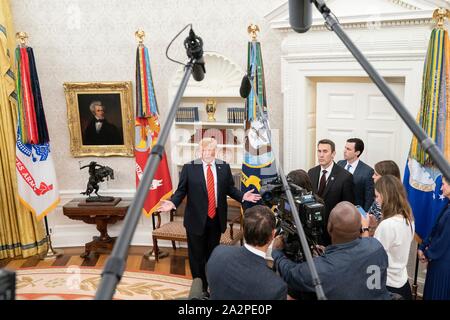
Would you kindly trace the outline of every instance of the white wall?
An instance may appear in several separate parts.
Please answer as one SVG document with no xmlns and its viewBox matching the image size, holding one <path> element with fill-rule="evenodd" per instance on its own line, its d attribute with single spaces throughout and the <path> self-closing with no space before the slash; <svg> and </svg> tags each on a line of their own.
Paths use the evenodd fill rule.
<svg viewBox="0 0 450 320">
<path fill-rule="evenodd" d="M 51 142 L 63 203 L 84 189 L 87 179 L 87 172 L 79 170 L 79 160 L 86 162 L 91 158 L 73 158 L 70 153 L 66 106 L 62 83 L 69 82 L 110 81 L 134 81 L 136 44 L 134 33 L 140 27 L 147 33 L 145 44 L 149 47 L 152 71 L 161 115 L 164 121 L 168 108 L 168 93 L 170 82 L 179 66 L 165 59 L 166 47 L 173 36 L 188 23 L 193 23 L 195 32 L 204 39 L 204 51 L 216 51 L 228 57 L 245 69 L 247 61 L 247 26 L 251 23 L 258 24 L 261 30 L 259 38 L 262 44 L 270 115 L 273 129 L 282 129 L 282 99 L 280 91 L 280 35 L 269 27 L 264 15 L 283 2 L 283 0 L 207 0 L 174 1 L 140 0 L 10 0 L 16 31 L 26 31 L 29 35 L 29 45 L 34 48 Z M 92 227 L 81 222 L 71 221 L 63 215 L 60 207 L 48 217 L 52 227 L 55 246 L 82 245 L 98 232 Z M 96 160 L 115 169 L 116 179 L 102 184 L 101 189 L 118 196 L 132 195 L 135 189 L 134 158 L 111 157 Z M 133 244 L 150 244 L 150 218 L 140 222 L 138 229 L 147 236 L 137 237 Z M 171 55 L 182 61 L 187 60 L 182 43 L 186 34 L 171 47 Z M 117 234 L 121 223 L 111 228 L 111 235 Z"/>
</svg>

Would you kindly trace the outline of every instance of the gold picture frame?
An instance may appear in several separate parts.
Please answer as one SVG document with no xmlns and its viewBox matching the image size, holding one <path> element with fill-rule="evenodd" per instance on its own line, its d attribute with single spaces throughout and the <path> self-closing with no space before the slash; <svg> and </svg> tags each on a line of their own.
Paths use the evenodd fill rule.
<svg viewBox="0 0 450 320">
<path fill-rule="evenodd" d="M 131 107 L 132 103 L 132 84 L 130 80 L 123 82 L 88 82 L 66 83 L 63 84 L 66 99 L 68 119 L 68 123 L 70 135 L 70 147 L 71 153 L 74 157 L 95 156 L 101 157 L 116 156 L 125 156 L 130 157 L 134 156 L 134 124 L 133 115 Z"/>
</svg>

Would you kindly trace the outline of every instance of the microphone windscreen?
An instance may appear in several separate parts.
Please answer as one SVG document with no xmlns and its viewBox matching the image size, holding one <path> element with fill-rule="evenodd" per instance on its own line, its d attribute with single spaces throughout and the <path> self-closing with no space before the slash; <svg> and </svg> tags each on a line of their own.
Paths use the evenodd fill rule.
<svg viewBox="0 0 450 320">
<path fill-rule="evenodd" d="M 201 81 L 204 79 L 206 71 L 205 69 L 205 65 L 203 57 L 200 58 L 200 59 L 195 62 L 193 67 L 192 74 L 193 78 L 197 81 Z"/>
<path fill-rule="evenodd" d="M 303 33 L 309 30 L 312 24 L 312 7 L 311 0 L 289 0 L 289 21 L 291 26 L 293 30 L 299 33 Z"/>
<path fill-rule="evenodd" d="M 242 80 L 241 82 L 240 91 L 240 96 L 243 98 L 247 98 L 249 95 L 251 91 L 251 83 L 249 78 L 248 75 L 245 75 Z"/>
</svg>

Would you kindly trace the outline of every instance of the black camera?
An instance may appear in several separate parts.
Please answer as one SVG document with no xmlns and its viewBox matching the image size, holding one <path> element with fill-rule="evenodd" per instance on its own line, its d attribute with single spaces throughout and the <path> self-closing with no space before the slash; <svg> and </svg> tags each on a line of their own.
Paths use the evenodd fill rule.
<svg viewBox="0 0 450 320">
<path fill-rule="evenodd" d="M 288 201 L 284 187 L 280 178 L 269 180 L 263 180 L 260 192 L 263 203 L 270 207 L 275 207 L 276 221 L 277 219 L 276 232 L 277 235 L 283 235 L 285 244 L 284 252 L 288 258 L 294 261 L 299 262 L 306 260 L 302 248 L 293 216 L 291 207 Z M 316 198 L 312 193 L 297 185 L 287 178 L 289 186 L 293 196 L 295 205 L 299 214 L 299 217 L 302 224 L 309 247 L 312 249 L 318 244 L 320 244 L 323 233 L 324 223 L 325 207 L 323 203 L 318 202 Z"/>
</svg>

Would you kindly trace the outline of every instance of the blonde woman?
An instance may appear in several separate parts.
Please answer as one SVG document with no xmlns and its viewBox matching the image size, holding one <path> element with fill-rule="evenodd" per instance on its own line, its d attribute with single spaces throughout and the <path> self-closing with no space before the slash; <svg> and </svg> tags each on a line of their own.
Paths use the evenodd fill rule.
<svg viewBox="0 0 450 320">
<path fill-rule="evenodd" d="M 375 185 L 375 196 L 376 200 L 381 206 L 381 210 L 383 218 L 374 233 L 374 237 L 381 242 L 387 253 L 389 263 L 387 271 L 387 289 L 391 292 L 402 295 L 404 299 L 408 300 L 412 299 L 410 284 L 408 280 L 407 265 L 411 244 L 414 234 L 414 225 L 411 207 L 408 202 L 405 190 L 400 180 L 396 177 L 392 175 L 384 175 L 378 179 Z"/>
</svg>

